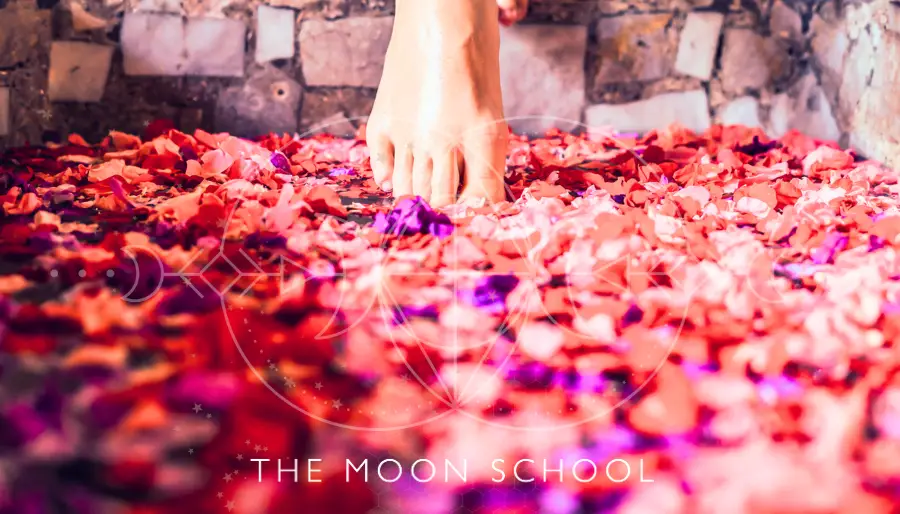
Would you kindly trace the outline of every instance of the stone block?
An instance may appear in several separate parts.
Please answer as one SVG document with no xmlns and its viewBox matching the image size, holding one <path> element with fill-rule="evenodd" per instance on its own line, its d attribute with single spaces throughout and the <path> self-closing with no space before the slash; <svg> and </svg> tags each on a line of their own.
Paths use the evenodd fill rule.
<svg viewBox="0 0 900 514">
<path fill-rule="evenodd" d="M 11 129 L 10 88 L 0 87 L 0 137 L 8 135 Z"/>
<path fill-rule="evenodd" d="M 176 15 L 137 12 L 125 14 L 122 24 L 120 40 L 126 75 L 141 76 L 179 76 L 184 74 L 185 60 L 185 27 L 181 17 Z"/>
<path fill-rule="evenodd" d="M 50 16 L 49 11 L 41 11 L 29 9 L 7 8 L 0 8 L 0 69 L 17 67 L 29 61 L 34 61 L 46 53 L 50 38 Z"/>
<path fill-rule="evenodd" d="M 136 11 L 147 12 L 167 13 L 176 14 L 180 14 L 182 6 L 181 0 L 135 0 L 134 2 Z"/>
<path fill-rule="evenodd" d="M 781 137 L 789 130 L 794 129 L 815 138 L 830 141 L 838 141 L 841 136 L 841 132 L 827 98 L 814 75 L 808 73 L 786 92 L 775 96 L 771 102 L 769 120 L 767 131 L 772 137 Z"/>
<path fill-rule="evenodd" d="M 675 10 L 688 11 L 699 8 L 705 8 L 710 7 L 714 4 L 714 0 L 603 0 L 599 2 L 600 11 L 606 15 L 613 15 L 622 13 L 627 11 L 648 12 L 659 12 L 666 11 L 670 12 Z M 556 2 L 560 0 L 538 0 L 545 2 Z"/>
<path fill-rule="evenodd" d="M 721 32 L 724 21 L 724 15 L 716 12 L 691 12 L 687 16 L 680 38 L 675 65 L 675 70 L 681 74 L 705 80 L 710 80 Z"/>
<path fill-rule="evenodd" d="M 845 21 L 825 13 L 825 15 L 816 14 L 811 18 L 810 25 L 811 39 L 810 43 L 814 64 L 820 71 L 822 86 L 830 98 L 837 99 L 841 84 L 845 60 L 850 48 L 850 42 Z"/>
<path fill-rule="evenodd" d="M 771 33 L 775 36 L 786 39 L 801 39 L 803 34 L 802 27 L 802 20 L 799 12 L 791 8 L 781 0 L 779 0 L 774 3 L 770 12 L 769 23 Z"/>
<path fill-rule="evenodd" d="M 847 56 L 844 67 L 844 81 L 840 93 L 840 115 L 850 136 L 849 143 L 867 157 L 881 161 L 895 169 L 900 169 L 900 115 L 900 98 L 897 94 L 896 85 L 900 83 L 900 41 L 894 33 L 883 30 L 876 30 L 874 25 L 870 30 L 860 30 L 857 35 L 850 29 L 850 39 L 856 39 Z"/>
<path fill-rule="evenodd" d="M 583 26 L 521 25 L 502 29 L 500 56 L 504 111 L 510 126 L 517 132 L 545 132 L 550 126 L 570 130 L 579 126 L 585 102 L 585 82 L 584 61 L 587 37 L 587 28 Z"/>
<path fill-rule="evenodd" d="M 56 41 L 51 44 L 49 76 L 48 81 L 48 95 L 51 101 L 98 102 L 102 99 L 110 67 L 114 47 L 73 41 Z"/>
<path fill-rule="evenodd" d="M 599 41 L 598 65 L 594 83 L 603 84 L 657 80 L 665 77 L 670 73 L 677 49 L 678 43 L 677 31 L 671 26 L 672 14 L 628 14 L 618 17 L 601 19 L 598 23 L 597 29 Z"/>
<path fill-rule="evenodd" d="M 297 112 L 303 93 L 300 85 L 283 72 L 270 65 L 266 65 L 250 74 L 244 85 L 235 86 L 222 91 L 217 100 L 214 124 L 216 131 L 227 132 L 240 137 L 254 137 L 271 133 L 287 133 L 292 134 L 297 131 Z"/>
<path fill-rule="evenodd" d="M 256 27 L 256 41 L 255 58 L 258 63 L 264 63 L 279 59 L 289 59 L 294 56 L 295 46 L 294 30 L 295 26 L 295 11 L 288 9 L 283 9 L 260 5 L 257 10 Z"/>
<path fill-rule="evenodd" d="M 108 20 L 98 16 L 86 10 L 82 4 L 72 1 L 68 7 L 72 18 L 72 28 L 77 32 L 88 32 L 100 30 L 105 30 L 111 24 Z"/>
<path fill-rule="evenodd" d="M 244 75 L 244 55 L 246 43 L 246 26 L 243 21 L 232 19 L 206 18 L 188 18 L 185 28 L 185 74 L 189 76 L 240 77 Z"/>
<path fill-rule="evenodd" d="M 731 93 L 742 93 L 748 90 L 760 89 L 771 83 L 772 79 L 780 75 L 785 67 L 789 64 L 787 57 L 777 39 L 764 37 L 750 29 L 726 29 L 721 60 L 721 70 L 720 75 L 724 91 Z"/>
<path fill-rule="evenodd" d="M 301 63 L 306 84 L 310 86 L 351 87 L 377 88 L 381 78 L 385 55 L 390 39 L 393 22 L 393 17 L 359 17 L 333 21 L 315 20 L 304 21 L 301 25 L 299 36 Z"/>
<path fill-rule="evenodd" d="M 190 18 L 185 21 L 179 16 L 167 14 L 145 13 L 125 13 L 122 27 L 121 40 L 126 75 L 149 76 L 197 76 L 238 77 L 243 75 L 246 28 L 244 22 L 238 20 L 214 18 Z"/>
<path fill-rule="evenodd" d="M 601 6 L 599 2 L 587 2 L 583 0 L 529 0 L 527 8 L 527 22 L 578 24 L 587 25 L 596 19 L 595 13 L 600 11 Z"/>
<path fill-rule="evenodd" d="M 366 89 L 352 88 L 339 88 L 326 91 L 309 91 L 304 94 L 301 111 L 300 127 L 303 132 L 312 134 L 325 132 L 329 129 L 323 125 L 338 116 L 342 116 L 355 123 L 365 123 L 373 107 L 375 95 L 375 91 Z"/>
<path fill-rule="evenodd" d="M 352 137 L 356 132 L 356 128 L 344 113 L 338 112 L 321 121 L 318 127 L 311 129 L 315 133 L 326 133 L 341 137 Z"/>
<path fill-rule="evenodd" d="M 760 119 L 760 103 L 756 98 L 749 96 L 742 96 L 731 101 L 721 107 L 718 111 L 718 122 L 724 125 L 742 125 L 750 127 L 762 127 L 763 125 Z"/>
<path fill-rule="evenodd" d="M 610 127 L 623 132 L 645 132 L 655 129 L 662 129 L 676 122 L 696 132 L 702 132 L 710 126 L 710 118 L 707 94 L 702 90 L 694 90 L 661 94 L 645 100 L 624 104 L 601 104 L 588 107 L 585 112 L 586 125 L 597 128 Z"/>
</svg>

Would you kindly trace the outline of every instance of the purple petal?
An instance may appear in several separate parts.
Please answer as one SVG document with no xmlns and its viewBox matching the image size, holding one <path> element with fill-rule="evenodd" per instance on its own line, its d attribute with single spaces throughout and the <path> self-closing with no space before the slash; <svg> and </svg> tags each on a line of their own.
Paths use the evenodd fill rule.
<svg viewBox="0 0 900 514">
<path fill-rule="evenodd" d="M 843 250 L 847 245 L 849 241 L 849 237 L 837 232 L 831 232 L 825 239 L 821 247 L 815 249 L 811 252 L 813 262 L 817 264 L 823 264 L 832 263 L 835 255 Z"/>
<path fill-rule="evenodd" d="M 623 325 L 627 327 L 628 326 L 641 322 L 643 318 L 644 313 L 640 307 L 635 304 L 631 304 L 629 308 L 626 312 L 623 317 Z"/>
<path fill-rule="evenodd" d="M 397 204 L 389 214 L 377 213 L 373 225 L 373 229 L 380 233 L 398 236 L 416 234 L 431 234 L 441 238 L 449 237 L 454 228 L 451 220 L 446 215 L 433 211 L 421 197 L 406 198 Z"/>
<path fill-rule="evenodd" d="M 8 447 L 19 447 L 32 441 L 42 434 L 48 427 L 45 421 L 36 410 L 26 404 L 18 404 L 7 409 L 0 416 L 0 445 Z"/>
<path fill-rule="evenodd" d="M 286 156 L 282 152 L 276 151 L 271 154 L 270 161 L 274 167 L 282 171 L 289 173 L 291 170 L 290 163 Z"/>
<path fill-rule="evenodd" d="M 204 410 L 224 411 L 232 402 L 238 391 L 239 384 L 232 375 L 197 372 L 184 375 L 169 385 L 166 393 L 167 403 L 177 410 L 189 410 L 196 404 L 200 404 Z"/>
<path fill-rule="evenodd" d="M 351 175 L 357 175 L 354 169 L 343 167 L 338 167 L 333 169 L 329 172 L 329 176 L 333 177 Z"/>
</svg>

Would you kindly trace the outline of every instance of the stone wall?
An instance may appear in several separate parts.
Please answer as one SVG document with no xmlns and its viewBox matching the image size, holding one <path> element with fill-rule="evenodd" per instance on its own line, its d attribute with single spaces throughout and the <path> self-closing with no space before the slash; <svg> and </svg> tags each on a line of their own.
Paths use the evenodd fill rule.
<svg viewBox="0 0 900 514">
<path fill-rule="evenodd" d="M 515 129 L 532 132 L 553 125 L 571 129 L 582 123 L 638 132 L 677 121 L 698 130 L 716 122 L 758 125 L 777 137 L 791 128 L 856 147 L 866 154 L 900 166 L 900 96 L 890 92 L 900 79 L 900 6 L 881 0 L 854 2 L 779 0 L 532 0 L 527 21 L 502 32 L 502 55 L 505 111 Z M 169 119 L 184 131 L 199 127 L 249 136 L 270 131 L 289 132 L 322 129 L 340 134 L 351 133 L 370 111 L 392 25 L 393 0 L 37 0 L 0 0 L 0 145 L 57 140 L 74 131 L 96 141 L 111 129 L 140 133 L 153 119 Z"/>
</svg>

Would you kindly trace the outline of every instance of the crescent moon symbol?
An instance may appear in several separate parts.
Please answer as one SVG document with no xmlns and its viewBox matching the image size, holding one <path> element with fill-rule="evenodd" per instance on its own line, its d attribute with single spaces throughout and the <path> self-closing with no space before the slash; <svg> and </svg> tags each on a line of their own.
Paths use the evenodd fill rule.
<svg viewBox="0 0 900 514">
<path fill-rule="evenodd" d="M 122 295 L 123 299 L 128 302 L 136 303 L 144 301 L 148 299 L 158 292 L 162 288 L 165 272 L 164 264 L 156 252 L 149 248 L 134 245 L 122 246 L 122 252 L 129 257 L 134 264 L 135 270 L 135 277 L 131 289 L 126 293 Z M 130 295 L 133 294 L 140 284 L 141 271 L 137 258 L 137 254 L 142 252 L 153 257 L 160 269 L 159 280 L 151 292 L 140 298 L 131 298 Z"/>
</svg>

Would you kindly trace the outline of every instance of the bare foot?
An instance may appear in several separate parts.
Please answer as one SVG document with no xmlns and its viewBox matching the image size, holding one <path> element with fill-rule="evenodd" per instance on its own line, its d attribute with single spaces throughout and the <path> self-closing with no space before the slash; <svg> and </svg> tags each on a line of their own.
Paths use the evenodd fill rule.
<svg viewBox="0 0 900 514">
<path fill-rule="evenodd" d="M 504 200 L 504 177 L 508 130 L 503 118 L 499 71 L 499 8 L 495 0 L 398 0 L 394 25 L 381 82 L 366 131 L 375 181 L 383 188 L 399 196 L 414 194 L 423 197 L 434 207 L 454 203 L 462 178 L 462 197 L 480 197 L 492 202 Z"/>
</svg>

